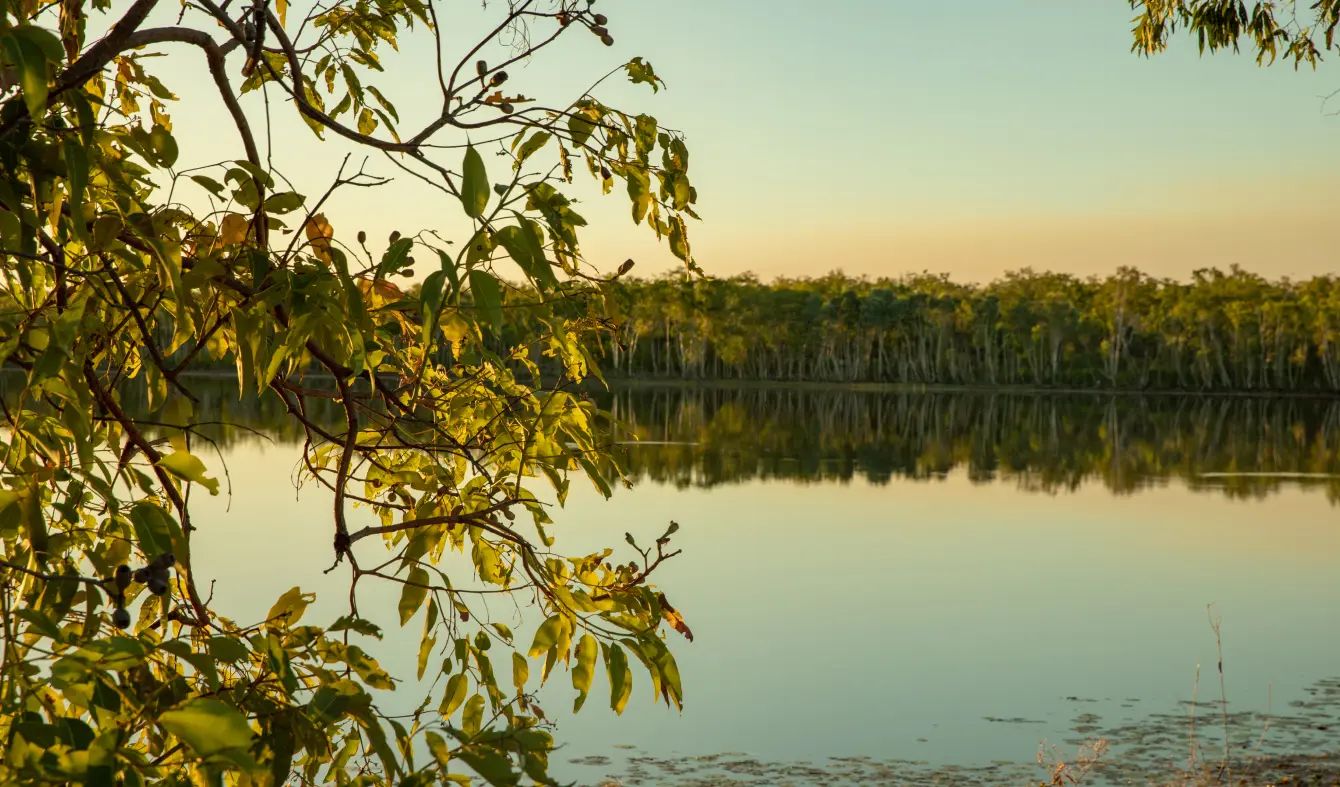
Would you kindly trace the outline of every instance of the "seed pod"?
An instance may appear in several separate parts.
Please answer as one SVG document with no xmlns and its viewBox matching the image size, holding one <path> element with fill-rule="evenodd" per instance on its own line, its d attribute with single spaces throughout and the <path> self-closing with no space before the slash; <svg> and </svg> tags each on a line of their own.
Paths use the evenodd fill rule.
<svg viewBox="0 0 1340 787">
<path fill-rule="evenodd" d="M 482 78 L 486 74 L 488 69 L 487 66 L 486 61 L 481 59 L 477 61 L 476 68 L 478 76 Z"/>
<path fill-rule="evenodd" d="M 130 613 L 122 607 L 118 607 L 113 611 L 112 620 L 113 625 L 122 630 L 127 629 L 131 623 Z"/>
<path fill-rule="evenodd" d="M 122 564 L 115 569 L 114 581 L 118 591 L 122 591 L 130 584 L 132 577 L 132 573 L 128 565 Z"/>
<path fill-rule="evenodd" d="M 492 75 L 490 81 L 493 86 L 498 86 L 504 83 L 508 78 L 508 74 L 504 71 L 499 71 Z"/>
<path fill-rule="evenodd" d="M 500 106 L 501 111 L 505 114 L 512 114 L 514 110 L 514 105 L 508 102 L 503 102 Z"/>
<path fill-rule="evenodd" d="M 170 568 L 171 566 L 175 565 L 175 558 L 174 554 L 170 552 L 166 552 L 157 557 L 152 565 L 164 569 Z"/>
<path fill-rule="evenodd" d="M 603 14 L 598 13 L 593 16 L 593 18 L 597 25 L 604 26 L 608 24 L 608 18 Z"/>
<path fill-rule="evenodd" d="M 138 569 L 133 572 L 133 580 L 138 583 L 143 584 L 148 581 L 150 575 L 149 570 L 146 566 Z"/>
<path fill-rule="evenodd" d="M 599 37 L 604 37 L 602 36 L 608 35 L 608 29 L 601 25 L 597 24 L 591 28 L 592 32 Z"/>
<path fill-rule="evenodd" d="M 388 242 L 393 244 L 399 240 L 402 234 L 398 231 L 392 231 L 389 236 Z"/>
<path fill-rule="evenodd" d="M 400 275 L 404 277 L 409 278 L 413 277 L 415 272 L 413 268 L 406 268 L 399 272 L 399 276 Z"/>
<path fill-rule="evenodd" d="M 360 245 L 365 244 L 367 237 L 366 231 L 360 230 L 357 234 L 357 240 Z"/>
<path fill-rule="evenodd" d="M 612 176 L 612 174 L 608 168 L 602 165 L 600 172 L 602 179 L 610 179 Z"/>
<path fill-rule="evenodd" d="M 604 34 L 601 38 L 603 44 L 608 47 L 613 46 L 614 42 L 613 37 L 608 34 Z"/>
<path fill-rule="evenodd" d="M 634 266 L 634 261 L 630 258 L 621 264 L 616 275 L 621 276 L 629 272 Z"/>
<path fill-rule="evenodd" d="M 150 592 L 155 594 L 161 596 L 167 593 L 169 585 L 166 572 L 153 572 L 146 583 Z"/>
</svg>

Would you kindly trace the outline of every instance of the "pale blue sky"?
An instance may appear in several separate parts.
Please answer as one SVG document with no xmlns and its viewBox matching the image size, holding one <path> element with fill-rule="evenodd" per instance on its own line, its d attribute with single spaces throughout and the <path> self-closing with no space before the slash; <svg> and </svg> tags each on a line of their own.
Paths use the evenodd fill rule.
<svg viewBox="0 0 1340 787">
<path fill-rule="evenodd" d="M 1155 273 L 1181 276 L 1198 267 L 1237 263 L 1269 274 L 1301 276 L 1336 270 L 1329 212 L 1340 196 L 1340 118 L 1325 117 L 1322 96 L 1340 86 L 1340 72 L 1326 64 L 1315 73 L 1282 66 L 1260 70 L 1248 56 L 1197 57 L 1193 40 L 1181 39 L 1170 53 L 1146 61 L 1129 52 L 1130 7 L 1122 0 L 925 2 L 857 0 L 819 4 L 789 0 L 681 0 L 675 3 L 600 0 L 617 42 L 611 50 L 581 36 L 527 68 L 514 69 L 509 88 L 562 99 L 614 64 L 639 53 L 648 57 L 671 86 L 657 96 L 616 83 L 603 96 L 651 112 L 688 135 L 703 221 L 692 228 L 696 254 L 710 273 L 752 271 L 764 276 L 821 273 L 835 267 L 877 276 L 932 268 L 967 279 L 988 279 L 1024 264 L 1090 275 L 1131 263 Z M 374 194 L 349 198 L 335 212 L 336 226 L 355 220 L 372 232 L 440 226 L 453 209 L 427 190 L 402 182 Z M 673 266 L 627 220 L 623 199 L 615 196 L 589 206 L 588 256 L 609 267 L 633 255 L 644 273 Z M 340 145 L 311 146 L 288 111 L 280 112 L 275 148 L 298 140 L 307 150 L 277 156 L 305 187 L 317 188 Z M 411 45 L 391 67 L 391 93 L 405 115 L 414 115 L 419 81 L 432 90 L 427 49 Z M 448 41 L 468 38 L 479 4 L 464 0 Z M 209 133 L 221 119 L 201 111 L 178 120 L 180 131 Z M 394 175 L 388 162 L 372 159 L 375 170 Z M 201 144 L 200 161 L 217 152 L 212 144 Z"/>
</svg>

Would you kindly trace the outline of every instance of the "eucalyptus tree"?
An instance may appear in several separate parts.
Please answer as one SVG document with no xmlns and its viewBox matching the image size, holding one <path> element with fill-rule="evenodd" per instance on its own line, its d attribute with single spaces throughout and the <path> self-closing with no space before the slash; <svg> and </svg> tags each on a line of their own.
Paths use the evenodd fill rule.
<svg viewBox="0 0 1340 787">
<path fill-rule="evenodd" d="M 593 189 L 626 191 L 634 216 L 693 270 L 686 230 L 695 197 L 682 135 L 599 100 L 609 77 L 658 91 L 663 81 L 641 57 L 557 97 L 520 75 L 554 71 L 557 41 L 611 45 L 614 24 L 588 0 L 524 0 L 484 4 L 451 0 L 215 1 L 7 0 L 0 8 L 0 359 L 8 373 L 0 450 L 0 783 L 322 783 L 547 782 L 552 737 L 534 687 L 566 670 L 580 709 L 603 662 L 611 707 L 622 712 L 633 690 L 633 664 L 645 668 L 646 695 L 678 707 L 683 692 L 665 632 L 690 630 L 649 578 L 668 556 L 674 525 L 654 544 L 568 556 L 558 551 L 548 498 L 565 499 L 572 475 L 586 475 L 607 493 L 611 482 L 592 405 L 572 389 L 597 368 L 589 348 L 604 325 L 567 304 L 594 293 L 604 274 L 582 254 L 583 219 L 573 199 L 588 175 Z M 330 496 L 325 540 L 333 569 L 348 573 L 347 612 L 332 622 L 303 619 L 313 596 L 295 585 L 261 621 L 239 622 L 208 593 L 193 496 L 219 493 L 223 468 L 207 458 L 204 408 L 191 370 L 225 362 L 243 395 L 267 398 L 304 442 L 300 473 Z M 437 197 L 441 226 L 399 228 L 383 243 L 342 225 L 335 207 L 345 193 L 384 184 L 386 172 L 417 179 Z M 416 675 L 390 675 L 374 657 L 378 612 L 366 609 L 369 582 L 400 588 L 391 621 L 421 628 Z M 174 133 L 174 116 L 222 108 L 215 144 L 233 150 L 224 161 L 185 164 L 204 141 Z M 488 615 L 490 593 L 536 607 L 538 628 L 522 636 Z M 283 161 L 324 168 L 328 189 L 303 195 L 287 184 Z M 390 80 L 415 85 L 414 123 L 401 122 Z M 431 271 L 412 296 L 394 283 L 417 260 Z M 463 39 L 459 19 L 474 12 L 488 21 L 478 39 Z M 368 165 L 343 165 L 322 139 L 370 158 Z M 279 131 L 279 112 L 302 118 L 310 137 Z M 470 571 L 447 572 L 440 561 L 452 549 L 468 556 Z M 187 63 L 202 64 L 206 85 L 178 85 Z M 429 693 L 386 704 L 418 685 Z"/>
<path fill-rule="evenodd" d="M 919 274 L 875 281 L 832 274 L 812 279 L 781 279 L 766 284 L 751 276 L 683 283 L 677 276 L 651 280 L 621 279 L 606 286 L 611 301 L 619 304 L 624 339 L 617 347 L 617 372 L 631 376 L 931 384 L 1242 390 L 1335 391 L 1340 343 L 1337 337 L 1334 277 L 1273 281 L 1239 268 L 1198 270 L 1189 282 L 1157 279 L 1125 266 L 1108 277 L 1081 279 L 1068 275 L 1024 269 L 983 285 L 958 283 L 943 275 Z"/>
</svg>

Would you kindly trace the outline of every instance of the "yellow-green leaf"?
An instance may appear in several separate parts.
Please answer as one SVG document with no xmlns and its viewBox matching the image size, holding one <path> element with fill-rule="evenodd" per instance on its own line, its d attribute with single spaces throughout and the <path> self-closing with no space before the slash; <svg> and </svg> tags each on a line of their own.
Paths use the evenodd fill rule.
<svg viewBox="0 0 1340 787">
<path fill-rule="evenodd" d="M 198 483 L 206 487 L 212 495 L 217 495 L 219 491 L 219 481 L 206 475 L 206 468 L 203 462 L 197 457 L 187 452 L 179 450 L 163 457 L 157 462 L 157 466 L 178 477 L 190 482 Z"/>
<path fill-rule="evenodd" d="M 558 614 L 550 617 L 538 628 L 528 653 L 530 657 L 535 658 L 545 654 L 554 646 L 560 635 L 562 624 L 562 618 Z"/>
<path fill-rule="evenodd" d="M 488 204 L 490 187 L 482 157 L 472 145 L 467 147 L 463 163 L 463 173 L 460 197 L 467 215 L 473 218 L 482 216 Z"/>
<path fill-rule="evenodd" d="M 468 679 L 464 673 L 454 675 L 448 680 L 442 702 L 439 707 L 439 713 L 444 717 L 450 717 L 461 705 L 465 700 L 468 688 Z"/>
<path fill-rule="evenodd" d="M 572 669 L 572 686 L 584 696 L 589 690 L 592 684 L 596 659 L 599 653 L 599 648 L 596 639 L 589 633 L 582 635 L 576 648 L 576 659 Z"/>
<path fill-rule="evenodd" d="M 426 570 L 416 566 L 411 569 L 404 585 L 398 607 L 401 625 L 405 625 L 419 609 L 427 595 L 430 578 Z"/>
<path fill-rule="evenodd" d="M 522 692 L 528 680 L 529 674 L 529 667 L 526 658 L 519 653 L 513 651 L 512 655 L 513 665 L 513 684 L 519 694 Z"/>
<path fill-rule="evenodd" d="M 205 756 L 232 749 L 241 749 L 250 745 L 254 733 L 244 716 L 231 706 L 220 701 L 206 698 L 190 699 L 176 708 L 161 714 L 159 720 L 164 728 L 191 747 L 197 753 Z"/>
<path fill-rule="evenodd" d="M 278 627 L 288 627 L 292 625 L 301 617 L 307 606 L 315 600 L 315 594 L 309 593 L 303 593 L 299 587 L 295 586 L 286 591 L 275 603 L 268 612 L 266 619 L 268 625 Z"/>
<path fill-rule="evenodd" d="M 611 691 L 610 698 L 610 706 L 617 714 L 621 714 L 625 708 L 631 694 L 631 673 L 628 668 L 627 657 L 622 648 L 617 644 L 610 644 L 606 660 L 606 668 L 608 673 Z"/>
<path fill-rule="evenodd" d="M 467 700 L 462 716 L 462 729 L 468 736 L 473 736 L 481 730 L 485 698 L 479 694 L 475 694 Z"/>
</svg>

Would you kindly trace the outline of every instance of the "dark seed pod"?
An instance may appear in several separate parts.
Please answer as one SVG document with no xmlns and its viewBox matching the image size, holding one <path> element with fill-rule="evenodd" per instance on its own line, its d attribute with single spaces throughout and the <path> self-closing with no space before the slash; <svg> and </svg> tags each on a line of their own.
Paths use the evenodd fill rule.
<svg viewBox="0 0 1340 787">
<path fill-rule="evenodd" d="M 478 76 L 482 77 L 486 74 L 488 69 L 485 61 L 481 59 L 477 61 L 476 68 Z"/>
<path fill-rule="evenodd" d="M 504 71 L 499 71 L 492 75 L 490 81 L 493 86 L 498 86 L 504 83 L 508 78 L 508 74 Z"/>
<path fill-rule="evenodd" d="M 112 620 L 113 625 L 122 630 L 127 629 L 131 623 L 131 617 L 129 612 L 123 607 L 118 607 L 113 611 Z"/>
<path fill-rule="evenodd" d="M 169 585 L 166 574 L 155 572 L 149 578 L 147 585 L 150 592 L 160 596 L 167 593 Z"/>
<path fill-rule="evenodd" d="M 154 562 L 154 565 L 165 569 L 174 566 L 176 561 L 174 553 L 169 552 L 161 554 Z"/>
<path fill-rule="evenodd" d="M 613 37 L 608 34 L 604 34 L 601 38 L 602 43 L 608 47 L 614 45 L 614 41 Z"/>
<path fill-rule="evenodd" d="M 600 172 L 603 179 L 610 179 L 612 176 L 612 174 L 608 168 L 602 165 Z"/>
<path fill-rule="evenodd" d="M 392 231 L 389 236 L 388 242 L 393 244 L 399 240 L 402 234 L 398 231 Z"/>
<path fill-rule="evenodd" d="M 365 244 L 367 237 L 366 231 L 360 230 L 357 234 L 357 240 L 360 245 Z"/>
<path fill-rule="evenodd" d="M 621 264 L 616 275 L 621 276 L 627 274 L 634 266 L 634 261 L 630 258 Z"/>
<path fill-rule="evenodd" d="M 608 21 L 607 16 L 603 14 L 598 13 L 593 16 L 593 18 L 597 25 L 603 26 L 607 25 Z"/>
<path fill-rule="evenodd" d="M 399 272 L 399 276 L 400 275 L 407 278 L 413 277 L 415 272 L 413 268 L 406 268 Z"/>
<path fill-rule="evenodd" d="M 510 102 L 505 102 L 500 105 L 501 111 L 505 114 L 512 114 L 514 110 L 514 106 Z"/>
<path fill-rule="evenodd" d="M 132 577 L 131 569 L 125 564 L 121 564 L 115 569 L 114 581 L 118 591 L 122 591 L 130 584 Z"/>
<path fill-rule="evenodd" d="M 608 29 L 601 25 L 597 24 L 591 28 L 592 32 L 599 37 L 602 37 L 608 35 Z"/>
<path fill-rule="evenodd" d="M 150 574 L 149 570 L 146 566 L 138 569 L 133 572 L 133 580 L 138 583 L 143 584 L 148 581 Z"/>
</svg>

